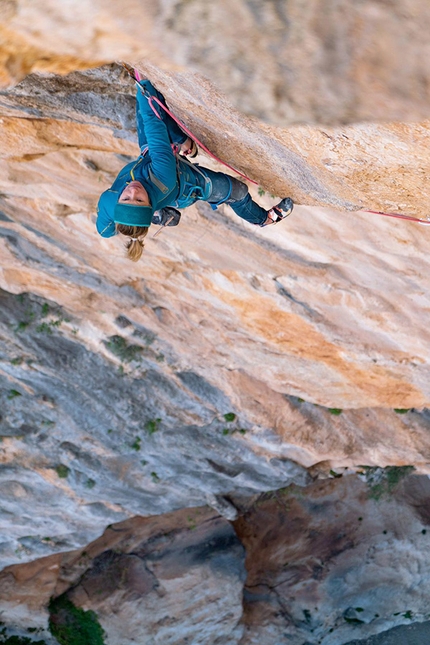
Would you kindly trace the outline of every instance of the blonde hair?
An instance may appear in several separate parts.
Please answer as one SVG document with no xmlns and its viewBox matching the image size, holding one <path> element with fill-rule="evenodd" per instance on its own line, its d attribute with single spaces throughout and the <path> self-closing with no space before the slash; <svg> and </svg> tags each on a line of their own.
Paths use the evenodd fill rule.
<svg viewBox="0 0 430 645">
<path fill-rule="evenodd" d="M 144 246 L 144 239 L 148 233 L 149 227 L 144 227 L 130 226 L 122 224 L 116 224 L 116 230 L 117 232 L 129 237 L 130 239 L 126 241 L 125 246 L 127 253 L 127 257 L 136 263 L 141 257 Z"/>
</svg>

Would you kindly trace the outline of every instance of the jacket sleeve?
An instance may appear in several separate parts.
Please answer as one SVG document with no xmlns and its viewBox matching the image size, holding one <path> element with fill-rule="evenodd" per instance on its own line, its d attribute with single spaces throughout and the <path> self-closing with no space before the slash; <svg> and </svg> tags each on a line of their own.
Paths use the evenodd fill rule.
<svg viewBox="0 0 430 645">
<path fill-rule="evenodd" d="M 113 218 L 113 211 L 118 198 L 118 192 L 110 189 L 103 192 L 98 202 L 96 226 L 97 232 L 103 237 L 108 238 L 116 235 L 116 230 Z"/>
<path fill-rule="evenodd" d="M 156 115 L 152 109 L 146 97 L 138 90 L 137 97 L 138 105 L 138 109 L 143 121 L 143 126 L 152 164 L 152 171 L 156 178 L 165 186 L 168 191 L 172 190 L 177 181 L 176 170 L 176 160 L 171 148 L 167 127 L 163 120 Z M 143 81 L 142 84 L 148 91 L 150 95 L 155 96 L 155 90 L 149 81 Z M 153 106 L 160 112 L 161 108 L 154 101 Z"/>
</svg>

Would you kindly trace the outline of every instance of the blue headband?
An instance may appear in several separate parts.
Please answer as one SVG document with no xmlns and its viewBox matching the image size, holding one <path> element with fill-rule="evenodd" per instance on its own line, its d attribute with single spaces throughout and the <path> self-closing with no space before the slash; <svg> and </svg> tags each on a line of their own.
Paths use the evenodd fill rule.
<svg viewBox="0 0 430 645">
<path fill-rule="evenodd" d="M 150 206 L 140 206 L 131 204 L 117 203 L 114 208 L 114 222 L 120 224 L 131 226 L 144 227 L 149 227 L 152 221 L 153 211 Z"/>
</svg>

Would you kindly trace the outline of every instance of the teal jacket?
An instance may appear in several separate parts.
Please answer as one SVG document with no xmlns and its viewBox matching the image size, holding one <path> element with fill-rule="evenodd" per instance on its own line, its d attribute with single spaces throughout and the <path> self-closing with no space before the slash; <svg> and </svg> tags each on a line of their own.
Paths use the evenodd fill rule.
<svg viewBox="0 0 430 645">
<path fill-rule="evenodd" d="M 111 187 L 102 193 L 98 203 L 96 228 L 99 234 L 104 237 L 110 237 L 116 234 L 113 212 L 120 195 L 129 182 L 135 180 L 140 181 L 148 193 L 153 213 L 167 206 L 185 208 L 199 199 L 207 199 L 211 188 L 210 182 L 193 164 L 174 154 L 171 144 L 181 141 L 171 141 L 168 127 L 170 118 L 157 106 L 161 119 L 154 113 L 146 97 L 139 89 L 137 95 L 137 110 L 139 134 L 139 141 L 143 148 L 139 158 L 128 164 L 121 170 Z M 150 95 L 161 96 L 148 80 L 140 83 Z M 187 137 L 182 132 L 182 141 Z"/>
</svg>

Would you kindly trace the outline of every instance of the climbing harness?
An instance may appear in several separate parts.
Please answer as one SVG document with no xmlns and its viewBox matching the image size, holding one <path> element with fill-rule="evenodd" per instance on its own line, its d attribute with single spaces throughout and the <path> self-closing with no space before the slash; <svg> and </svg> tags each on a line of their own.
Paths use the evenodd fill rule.
<svg viewBox="0 0 430 645">
<path fill-rule="evenodd" d="M 196 144 L 215 160 L 253 184 L 258 185 L 258 183 L 250 178 L 219 158 L 208 149 L 175 115 L 155 96 L 150 95 L 141 84 L 141 79 L 138 70 L 123 62 L 119 62 L 135 82 L 136 85 L 147 99 L 151 108 L 159 119 L 162 119 L 156 108 L 153 104 L 154 102 L 162 108 L 177 124 Z"/>
</svg>

